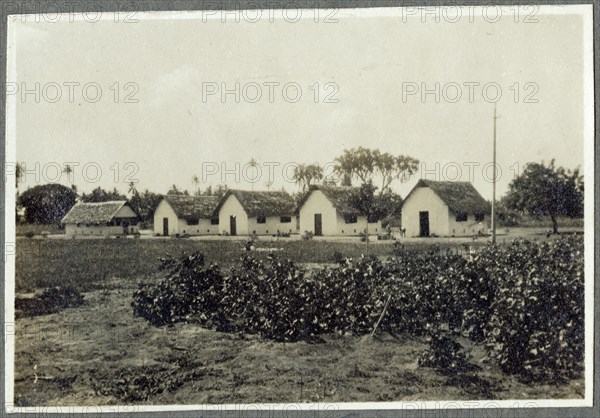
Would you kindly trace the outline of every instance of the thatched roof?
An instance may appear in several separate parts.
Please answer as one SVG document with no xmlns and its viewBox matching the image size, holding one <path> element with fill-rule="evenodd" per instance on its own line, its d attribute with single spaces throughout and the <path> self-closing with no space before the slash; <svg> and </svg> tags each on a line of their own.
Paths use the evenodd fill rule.
<svg viewBox="0 0 600 418">
<path fill-rule="evenodd" d="M 103 224 L 112 221 L 117 212 L 124 206 L 129 204 L 125 201 L 106 201 L 108 202 L 88 203 L 80 202 L 74 205 L 61 221 L 63 224 Z"/>
<path fill-rule="evenodd" d="M 470 182 L 433 181 L 429 180 L 421 179 L 415 186 L 406 198 L 405 202 L 416 188 L 429 187 L 449 208 L 452 212 L 456 213 L 479 214 L 477 213 L 489 214 L 491 210 L 490 204 L 483 198 Z"/>
<path fill-rule="evenodd" d="M 198 196 L 176 195 L 165 195 L 164 200 L 169 204 L 176 214 L 178 218 L 195 221 L 202 219 L 209 219 L 212 217 L 220 199 L 216 196 Z"/>
<path fill-rule="evenodd" d="M 302 206 L 313 192 L 318 190 L 322 192 L 335 208 L 342 216 L 360 216 L 360 212 L 352 205 L 352 196 L 360 191 L 358 187 L 336 186 L 312 185 L 310 190 L 301 202 L 299 207 L 303 207 Z"/>
<path fill-rule="evenodd" d="M 229 196 L 234 195 L 244 209 L 248 216 L 252 217 L 257 216 L 292 216 L 295 212 L 295 203 L 293 198 L 287 192 L 281 191 L 254 191 L 232 190 L 230 188 L 221 200 L 215 210 L 215 214 L 219 211 Z"/>
</svg>

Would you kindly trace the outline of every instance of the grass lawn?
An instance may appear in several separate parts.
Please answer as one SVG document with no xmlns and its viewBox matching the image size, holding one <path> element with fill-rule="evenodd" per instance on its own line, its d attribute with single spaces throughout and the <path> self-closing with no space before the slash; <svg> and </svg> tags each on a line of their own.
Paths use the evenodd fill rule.
<svg viewBox="0 0 600 418">
<path fill-rule="evenodd" d="M 47 239 L 18 237 L 16 247 L 16 291 L 26 293 L 41 288 L 62 285 L 71 285 L 82 291 L 101 288 L 106 280 L 115 277 L 134 281 L 154 276 L 158 273 L 159 259 L 169 254 L 176 257 L 198 251 L 204 253 L 207 263 L 216 263 L 224 269 L 236 263 L 244 255 L 251 254 L 257 257 L 266 257 L 271 251 L 282 257 L 290 259 L 298 263 L 319 264 L 336 262 L 336 256 L 355 258 L 367 253 L 382 257 L 392 256 L 395 241 L 382 241 L 370 243 L 368 247 L 357 238 L 353 241 L 313 240 L 308 241 L 280 238 L 277 242 L 270 239 L 258 240 L 256 245 L 259 251 L 249 253 L 243 250 L 244 240 L 220 239 L 216 236 L 209 239 L 185 239 L 163 238 L 139 239 Z M 486 244 L 487 238 L 474 241 L 468 238 L 418 238 L 402 239 L 402 243 L 410 250 L 428 250 L 435 244 L 440 251 L 453 251 L 466 252 L 466 247 L 476 247 Z M 507 244 L 517 237 L 538 240 L 547 239 L 542 228 L 505 228 L 499 231 L 498 244 Z M 564 228 L 563 233 L 582 232 L 580 228 Z"/>
<path fill-rule="evenodd" d="M 167 255 L 178 256 L 199 251 L 205 254 L 207 263 L 217 263 L 221 268 L 226 268 L 237 262 L 244 255 L 250 254 L 260 257 L 265 257 L 271 252 L 267 251 L 243 252 L 243 241 L 222 240 L 152 239 L 38 239 L 18 238 L 16 246 L 16 292 L 30 292 L 36 289 L 60 285 L 71 285 L 83 291 L 101 288 L 106 280 L 115 277 L 132 281 L 143 279 L 156 275 L 160 264 L 159 258 Z M 358 257 L 367 252 L 366 244 L 359 241 L 351 242 L 283 240 L 279 241 L 258 241 L 257 248 L 277 249 L 274 253 L 299 263 L 334 263 L 336 252 L 344 257 Z M 384 243 L 372 244 L 368 246 L 368 253 L 383 257 L 392 255 L 393 241 Z M 440 243 L 440 250 L 464 250 L 462 243 Z M 429 248 L 431 243 L 425 242 L 405 244 L 411 248 Z M 483 240 L 469 245 L 484 245 Z"/>
<path fill-rule="evenodd" d="M 50 234 L 65 234 L 65 229 L 59 225 L 53 224 L 34 224 L 22 223 L 16 225 L 16 236 L 25 236 L 29 233 L 36 235 L 40 235 L 44 232 L 48 232 Z"/>
<path fill-rule="evenodd" d="M 159 258 L 168 255 L 178 256 L 199 251 L 205 254 L 207 263 L 216 263 L 223 268 L 227 268 L 238 261 L 242 256 L 249 253 L 243 250 L 243 241 L 221 240 L 211 240 L 203 241 L 180 239 L 84 239 L 78 240 L 30 239 L 17 239 L 16 260 L 16 292 L 26 292 L 41 288 L 59 285 L 72 285 L 83 291 L 102 287 L 105 280 L 115 277 L 132 281 L 157 275 L 160 263 Z M 283 257 L 292 259 L 300 263 L 315 263 L 334 262 L 334 255 L 336 251 L 347 257 L 356 257 L 366 252 L 365 243 L 356 242 L 341 243 L 318 241 L 281 241 L 277 242 L 258 242 L 257 247 L 277 249 L 276 253 Z M 392 245 L 369 245 L 369 253 L 377 255 L 391 255 Z M 251 253 L 259 257 L 267 257 L 269 251 L 258 251 Z"/>
</svg>

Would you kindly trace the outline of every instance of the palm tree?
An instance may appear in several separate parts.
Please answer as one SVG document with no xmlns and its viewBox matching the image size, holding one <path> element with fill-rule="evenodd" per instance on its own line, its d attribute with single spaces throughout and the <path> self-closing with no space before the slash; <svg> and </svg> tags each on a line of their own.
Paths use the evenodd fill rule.
<svg viewBox="0 0 600 418">
<path fill-rule="evenodd" d="M 248 164 L 249 164 L 249 166 L 254 168 L 258 165 L 255 159 L 253 158 L 251 158 L 251 159 Z M 253 191 L 254 183 L 254 182 L 251 182 L 251 188 Z M 254 178 L 253 179 L 254 181 Z"/>
<path fill-rule="evenodd" d="M 199 181 L 200 181 L 198 176 L 196 175 L 195 174 L 192 178 L 192 181 L 195 186 L 195 195 L 198 196 L 200 195 L 199 190 Z"/>
<path fill-rule="evenodd" d="M 66 164 L 63 170 L 63 173 L 67 174 L 68 177 L 72 172 L 73 171 L 72 168 L 69 164 Z"/>
<path fill-rule="evenodd" d="M 138 193 L 136 187 L 136 183 L 133 181 L 132 180 L 129 184 L 129 188 L 128 193 L 133 194 L 131 195 L 136 195 Z"/>
<path fill-rule="evenodd" d="M 66 164 L 63 170 L 63 173 L 65 173 L 67 177 L 67 183 L 69 180 L 70 176 L 73 172 L 73 168 L 68 164 Z M 71 188 L 75 193 L 77 196 L 77 186 L 73 183 L 72 185 L 71 183 Z"/>
<path fill-rule="evenodd" d="M 68 164 L 66 164 L 62 172 L 66 174 L 67 176 L 67 183 L 69 180 L 70 176 L 73 171 L 72 167 Z M 74 185 L 75 184 L 71 185 L 74 186 Z"/>
</svg>

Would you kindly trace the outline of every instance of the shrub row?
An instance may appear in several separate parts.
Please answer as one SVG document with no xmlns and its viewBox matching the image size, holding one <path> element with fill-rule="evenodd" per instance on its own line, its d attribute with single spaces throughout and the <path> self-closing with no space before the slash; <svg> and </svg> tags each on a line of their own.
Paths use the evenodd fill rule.
<svg viewBox="0 0 600 418">
<path fill-rule="evenodd" d="M 195 254 L 178 259 L 168 258 L 161 260 L 166 277 L 156 284 L 143 284 L 133 297 L 134 313 L 159 326 L 185 320 L 221 330 L 254 333 L 279 341 L 313 340 L 325 333 L 345 333 L 364 334 L 372 331 L 389 298 L 390 302 L 378 329 L 396 330 L 422 335 L 438 335 L 441 329 L 467 333 L 474 341 L 484 343 L 489 354 L 506 372 L 541 378 L 558 379 L 579 368 L 583 358 L 583 245 L 578 237 L 567 237 L 540 243 L 517 240 L 507 247 L 488 245 L 469 258 L 454 254 L 442 254 L 434 247 L 430 251 L 412 252 L 398 246 L 393 257 L 384 262 L 377 258 L 341 259 L 336 267 L 306 271 L 290 261 L 271 256 L 265 261 L 245 256 L 238 267 L 223 272 L 215 265 L 205 266 L 203 255 Z"/>
</svg>

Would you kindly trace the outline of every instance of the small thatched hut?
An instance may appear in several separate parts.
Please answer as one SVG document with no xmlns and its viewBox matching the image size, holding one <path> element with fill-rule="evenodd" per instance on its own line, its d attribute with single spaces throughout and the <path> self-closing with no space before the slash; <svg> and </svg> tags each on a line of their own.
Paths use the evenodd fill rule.
<svg viewBox="0 0 600 418">
<path fill-rule="evenodd" d="M 198 196 L 176 195 L 165 195 L 157 207 L 154 214 L 154 231 L 155 235 L 171 236 L 176 235 L 203 235 L 218 234 L 219 222 L 219 217 L 213 214 L 219 202 L 218 196 Z"/>
<path fill-rule="evenodd" d="M 73 236 L 104 236 L 128 234 L 134 234 L 139 232 L 138 223 L 139 217 L 126 201 L 107 201 L 109 202 L 89 203 L 80 202 L 74 205 L 61 221 L 65 225 L 66 231 L 66 235 Z"/>
<path fill-rule="evenodd" d="M 300 226 L 300 231 L 308 231 L 318 236 L 350 236 L 362 234 L 368 226 L 369 233 L 377 234 L 382 232 L 381 222 L 377 219 L 368 219 L 359 212 L 352 204 L 352 196 L 360 190 L 355 187 L 313 185 L 299 206 Z"/>
<path fill-rule="evenodd" d="M 406 230 L 406 237 L 421 236 L 470 236 L 488 233 L 490 217 L 490 205 L 479 193 L 470 182 L 433 181 L 421 179 L 405 198 L 402 209 L 402 225 Z"/>
<path fill-rule="evenodd" d="M 220 220 L 219 229 L 222 234 L 233 235 L 271 235 L 296 233 L 296 225 L 293 221 L 295 213 L 295 201 L 286 191 L 256 191 L 228 190 L 219 203 L 215 211 Z"/>
</svg>

